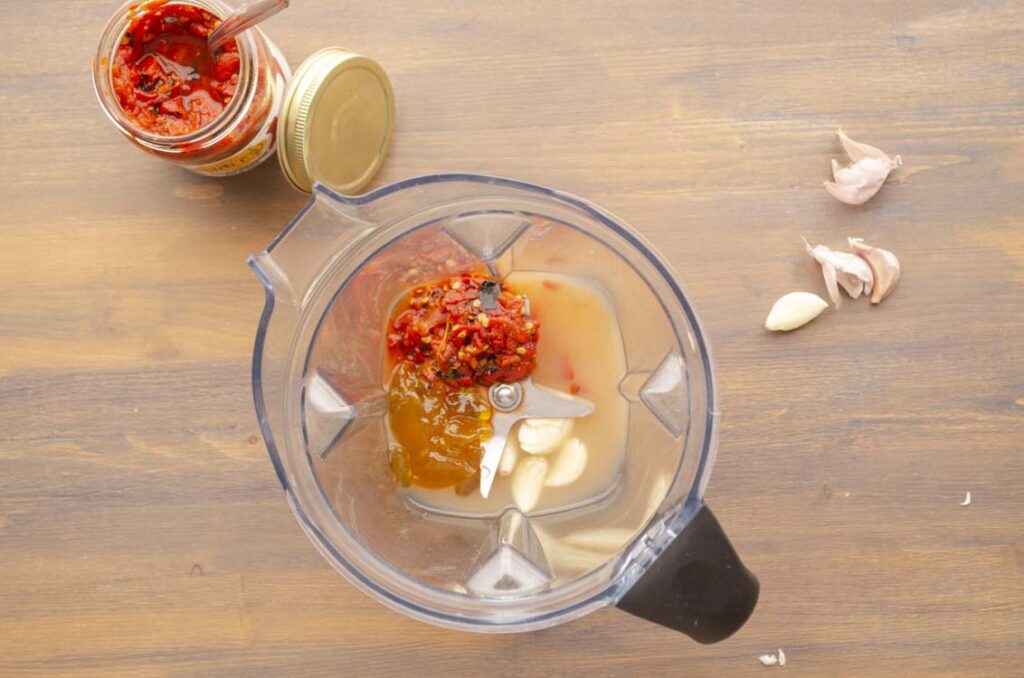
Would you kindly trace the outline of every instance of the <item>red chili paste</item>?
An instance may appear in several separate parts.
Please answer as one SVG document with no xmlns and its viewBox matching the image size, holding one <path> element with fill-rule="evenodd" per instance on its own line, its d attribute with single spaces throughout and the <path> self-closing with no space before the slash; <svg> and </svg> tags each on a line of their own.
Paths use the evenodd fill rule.
<svg viewBox="0 0 1024 678">
<path fill-rule="evenodd" d="M 207 37 L 221 20 L 206 10 L 191 4 L 149 4 L 134 17 L 127 29 L 111 66 L 114 91 L 125 114 L 140 129 L 163 136 L 180 136 L 201 129 L 219 116 L 234 95 L 238 85 L 240 63 L 236 41 L 232 39 L 211 55 L 207 45 Z"/>
<path fill-rule="evenodd" d="M 411 361 L 422 366 L 421 372 L 428 381 L 439 379 L 454 387 L 465 388 L 476 384 L 486 386 L 499 382 L 516 382 L 528 376 L 536 366 L 538 325 L 528 314 L 525 298 L 482 275 L 463 273 L 437 283 L 418 287 L 409 294 L 405 307 L 391 322 L 387 339 L 389 349 L 396 359 Z"/>
</svg>

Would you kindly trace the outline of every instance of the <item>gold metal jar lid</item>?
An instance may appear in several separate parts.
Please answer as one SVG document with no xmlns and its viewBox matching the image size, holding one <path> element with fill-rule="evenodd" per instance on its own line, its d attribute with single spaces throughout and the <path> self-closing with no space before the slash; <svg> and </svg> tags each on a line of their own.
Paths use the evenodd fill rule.
<svg viewBox="0 0 1024 678">
<path fill-rule="evenodd" d="M 291 183 L 301 190 L 311 192 L 313 181 L 318 181 L 343 194 L 355 194 L 370 181 L 384 160 L 389 146 L 394 122 L 394 96 L 389 79 L 379 63 L 344 48 L 330 47 L 317 51 L 299 66 L 286 92 L 277 126 L 279 162 L 284 173 Z"/>
</svg>

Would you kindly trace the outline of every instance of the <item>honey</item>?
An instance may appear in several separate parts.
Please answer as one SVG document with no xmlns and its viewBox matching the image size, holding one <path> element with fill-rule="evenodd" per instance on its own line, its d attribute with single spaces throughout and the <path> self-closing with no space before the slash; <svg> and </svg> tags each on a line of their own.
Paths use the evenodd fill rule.
<svg viewBox="0 0 1024 678">
<path fill-rule="evenodd" d="M 476 388 L 452 388 L 440 380 L 429 382 L 420 376 L 418 367 L 404 360 L 396 365 L 388 389 L 389 421 L 393 441 L 390 449 L 389 463 L 398 483 L 406 488 L 412 485 L 428 488 L 444 488 L 454 486 L 456 493 L 464 496 L 478 488 L 482 445 L 491 435 L 491 410 Z"/>
</svg>

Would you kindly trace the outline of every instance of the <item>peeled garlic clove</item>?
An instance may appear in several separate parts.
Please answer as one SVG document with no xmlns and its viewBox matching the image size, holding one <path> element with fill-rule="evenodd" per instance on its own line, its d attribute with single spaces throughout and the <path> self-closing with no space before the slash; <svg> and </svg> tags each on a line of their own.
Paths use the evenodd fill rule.
<svg viewBox="0 0 1024 678">
<path fill-rule="evenodd" d="M 537 507 L 549 464 L 545 458 L 531 456 L 523 459 L 517 464 L 511 479 L 511 487 L 513 500 L 522 513 L 526 513 Z"/>
<path fill-rule="evenodd" d="M 798 328 L 816 318 L 829 304 L 813 293 L 803 292 L 794 292 L 785 295 L 775 302 L 765 322 L 766 329 L 774 331 L 788 331 Z"/>
<path fill-rule="evenodd" d="M 861 238 L 848 238 L 848 243 L 855 253 L 859 256 L 869 265 L 874 277 L 874 289 L 871 295 L 872 304 L 878 304 L 892 293 L 900 276 L 901 268 L 897 257 L 890 251 L 868 245 Z"/>
<path fill-rule="evenodd" d="M 601 528 L 597 529 L 582 530 L 571 533 L 564 537 L 564 541 L 567 545 L 588 549 L 611 552 L 617 551 L 632 539 L 637 531 L 625 528 Z"/>
<path fill-rule="evenodd" d="M 552 460 L 545 482 L 545 486 L 552 487 L 564 487 L 576 481 L 582 474 L 586 466 L 588 455 L 586 445 L 577 438 L 572 438 L 564 444 L 559 452 Z"/>
<path fill-rule="evenodd" d="M 833 159 L 832 163 L 834 182 L 823 182 L 828 192 L 842 202 L 853 205 L 863 204 L 877 193 L 893 169 L 902 164 L 901 156 L 891 158 L 879 149 L 869 145 L 853 141 L 840 129 L 838 133 L 841 142 L 851 162 L 848 166 L 843 167 Z"/>
<path fill-rule="evenodd" d="M 568 545 L 564 543 L 539 525 L 533 525 L 533 529 L 544 550 L 545 556 L 551 566 L 558 569 L 581 570 L 589 570 L 603 565 L 608 559 L 608 555 Z"/>
<path fill-rule="evenodd" d="M 568 437 L 573 427 L 573 420 L 569 418 L 532 418 L 523 420 L 518 429 L 518 438 L 520 449 L 525 452 L 536 455 L 543 455 L 548 454 L 558 449 Z"/>
<path fill-rule="evenodd" d="M 520 452 L 518 444 L 515 437 L 509 437 L 506 442 L 499 464 L 498 471 L 500 475 L 506 476 L 512 473 L 520 456 Z"/>
<path fill-rule="evenodd" d="M 830 297 L 837 309 L 841 304 L 841 299 L 837 288 L 841 285 L 851 298 L 857 298 L 862 294 L 870 294 L 873 287 L 873 274 L 871 269 L 864 260 L 854 254 L 832 250 L 824 245 L 813 247 L 804 239 L 806 249 L 822 267 L 823 274 Z"/>
</svg>

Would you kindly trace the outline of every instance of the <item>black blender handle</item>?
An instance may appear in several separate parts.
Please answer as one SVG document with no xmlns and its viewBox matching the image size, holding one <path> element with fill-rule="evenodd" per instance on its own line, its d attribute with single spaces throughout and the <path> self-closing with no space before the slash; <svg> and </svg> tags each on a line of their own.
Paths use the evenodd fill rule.
<svg viewBox="0 0 1024 678">
<path fill-rule="evenodd" d="M 727 638 L 743 626 L 755 608 L 760 588 L 757 577 L 744 566 L 710 509 L 704 504 L 684 529 L 619 601 L 616 606 L 637 616 L 681 632 L 701 643 L 710 644 Z"/>
</svg>

